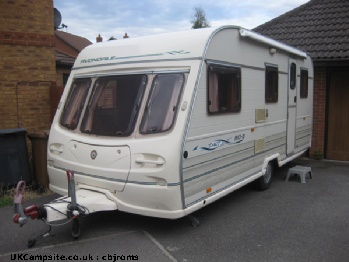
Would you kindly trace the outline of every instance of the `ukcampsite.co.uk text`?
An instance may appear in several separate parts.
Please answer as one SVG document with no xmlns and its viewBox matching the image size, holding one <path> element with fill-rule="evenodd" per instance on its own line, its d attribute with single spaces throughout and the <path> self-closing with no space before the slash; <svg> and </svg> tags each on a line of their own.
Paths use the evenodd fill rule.
<svg viewBox="0 0 349 262">
<path fill-rule="evenodd" d="M 33 255 L 26 253 L 22 254 L 11 254 L 11 261 L 39 261 L 43 262 L 48 261 L 113 261 L 111 262 L 120 261 L 137 261 L 138 259 L 138 255 L 119 255 L 115 254 L 109 255 L 111 254 L 100 256 L 96 255 L 94 256 L 90 254 L 88 255 L 62 255 L 58 254 L 42 255 Z"/>
</svg>

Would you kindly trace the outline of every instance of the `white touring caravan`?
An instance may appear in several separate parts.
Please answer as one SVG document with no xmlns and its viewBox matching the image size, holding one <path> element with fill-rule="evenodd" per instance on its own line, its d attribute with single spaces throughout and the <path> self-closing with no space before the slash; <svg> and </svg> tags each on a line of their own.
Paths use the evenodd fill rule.
<svg viewBox="0 0 349 262">
<path fill-rule="evenodd" d="M 202 29 L 99 43 L 86 47 L 77 58 L 54 119 L 48 142 L 48 170 L 51 190 L 62 195 L 68 195 L 67 173 L 72 174 L 77 204 L 86 207 L 89 213 L 104 210 L 116 210 L 150 216 L 174 219 L 186 216 L 233 191 L 253 181 L 262 189 L 267 189 L 270 184 L 274 166 L 280 166 L 301 155 L 310 147 L 312 131 L 313 84 L 313 68 L 311 59 L 302 51 L 236 26 Z M 47 208 L 47 221 L 53 221 L 64 218 L 67 211 L 67 202 L 55 203 L 55 209 Z"/>
</svg>

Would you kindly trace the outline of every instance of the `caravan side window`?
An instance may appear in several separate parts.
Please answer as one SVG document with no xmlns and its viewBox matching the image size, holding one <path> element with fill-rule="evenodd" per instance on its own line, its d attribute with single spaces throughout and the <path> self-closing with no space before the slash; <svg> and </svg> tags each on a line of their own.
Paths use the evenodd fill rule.
<svg viewBox="0 0 349 262">
<path fill-rule="evenodd" d="M 304 69 L 301 69 L 300 82 L 300 98 L 307 98 L 308 96 L 308 71 Z"/>
<path fill-rule="evenodd" d="M 60 120 L 60 124 L 65 127 L 72 130 L 76 128 L 78 124 L 81 113 L 84 106 L 85 100 L 91 83 L 91 79 L 78 79 L 73 82 L 63 110 Z"/>
<path fill-rule="evenodd" d="M 168 131 L 173 126 L 178 109 L 185 78 L 183 74 L 175 73 L 173 74 L 159 74 L 154 78 L 142 120 L 140 128 L 140 133 L 144 134 L 157 133 Z"/>
<path fill-rule="evenodd" d="M 209 66 L 208 71 L 208 112 L 212 114 L 216 113 L 220 113 L 239 112 L 241 109 L 241 72 L 240 68 L 229 67 L 221 66 Z"/>
<path fill-rule="evenodd" d="M 278 68 L 273 66 L 266 66 L 265 77 L 265 99 L 266 103 L 274 103 L 278 102 Z"/>
</svg>

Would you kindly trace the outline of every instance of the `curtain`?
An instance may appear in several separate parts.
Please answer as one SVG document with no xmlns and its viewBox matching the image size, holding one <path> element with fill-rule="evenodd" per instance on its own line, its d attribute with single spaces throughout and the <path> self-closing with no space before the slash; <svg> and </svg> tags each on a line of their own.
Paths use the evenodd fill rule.
<svg viewBox="0 0 349 262">
<path fill-rule="evenodd" d="M 64 124 L 67 125 L 72 128 L 75 128 L 77 124 L 80 110 L 84 103 L 83 98 L 85 97 L 87 90 L 89 86 L 87 81 L 81 81 L 83 82 L 78 82 L 74 84 L 71 94 L 69 98 L 68 104 L 65 111 L 65 118 L 63 121 Z"/>
<path fill-rule="evenodd" d="M 92 126 L 94 117 L 94 113 L 97 107 L 100 97 L 103 92 L 105 85 L 106 84 L 102 82 L 102 84 L 96 83 L 95 87 L 94 92 L 91 97 L 91 101 L 89 105 L 89 111 L 88 109 L 85 113 L 84 119 L 84 123 L 82 123 L 83 127 L 82 128 L 85 132 L 92 131 Z"/>
<path fill-rule="evenodd" d="M 181 91 L 181 87 L 183 82 L 183 78 L 182 75 L 178 75 L 178 76 L 173 86 L 172 94 L 171 98 L 169 102 L 169 105 L 167 109 L 165 120 L 162 127 L 162 130 L 166 130 L 170 128 L 174 120 L 174 117 L 177 110 L 177 105 L 179 97 Z"/>
<path fill-rule="evenodd" d="M 218 74 L 215 72 L 210 71 L 209 74 L 209 97 L 209 112 L 218 112 L 219 110 L 218 91 Z"/>
</svg>

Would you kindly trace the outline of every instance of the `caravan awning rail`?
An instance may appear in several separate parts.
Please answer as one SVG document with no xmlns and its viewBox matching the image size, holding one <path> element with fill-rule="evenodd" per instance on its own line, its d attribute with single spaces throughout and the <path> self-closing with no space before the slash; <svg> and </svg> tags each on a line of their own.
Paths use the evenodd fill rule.
<svg viewBox="0 0 349 262">
<path fill-rule="evenodd" d="M 307 54 L 304 52 L 300 50 L 282 43 L 259 34 L 246 29 L 241 28 L 239 31 L 241 36 L 244 37 L 246 37 L 254 40 L 271 46 L 272 47 L 278 48 L 285 51 L 293 54 L 300 57 L 305 58 L 307 57 Z"/>
</svg>

